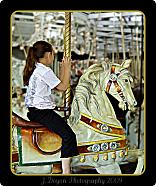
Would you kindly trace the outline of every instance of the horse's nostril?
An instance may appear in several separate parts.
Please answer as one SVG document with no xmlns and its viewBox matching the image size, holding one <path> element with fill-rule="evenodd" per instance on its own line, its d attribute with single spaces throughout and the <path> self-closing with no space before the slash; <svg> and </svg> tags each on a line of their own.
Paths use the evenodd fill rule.
<svg viewBox="0 0 156 186">
<path fill-rule="evenodd" d="M 134 106 L 138 105 L 137 104 L 137 101 L 134 101 Z"/>
</svg>

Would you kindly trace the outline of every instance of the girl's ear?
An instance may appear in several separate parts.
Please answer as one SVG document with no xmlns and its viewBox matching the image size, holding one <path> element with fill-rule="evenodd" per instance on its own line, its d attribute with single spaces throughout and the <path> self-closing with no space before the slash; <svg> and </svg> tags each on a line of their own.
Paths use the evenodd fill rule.
<svg viewBox="0 0 156 186">
<path fill-rule="evenodd" d="M 50 52 L 45 52 L 44 57 L 47 59 L 49 59 L 50 55 Z"/>
<path fill-rule="evenodd" d="M 51 58 L 52 53 L 50 52 L 48 52 L 48 59 Z"/>
</svg>

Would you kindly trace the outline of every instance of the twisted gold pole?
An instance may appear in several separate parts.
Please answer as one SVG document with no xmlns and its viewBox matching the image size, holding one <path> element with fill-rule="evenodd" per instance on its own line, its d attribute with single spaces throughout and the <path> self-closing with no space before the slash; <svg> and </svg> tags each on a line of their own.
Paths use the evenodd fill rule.
<svg viewBox="0 0 156 186">
<path fill-rule="evenodd" d="M 64 56 L 69 57 L 71 57 L 71 13 L 69 12 L 65 12 L 65 24 L 64 39 Z M 70 107 L 71 103 L 70 96 L 71 90 L 70 85 L 70 81 L 67 89 L 65 93 L 64 102 L 65 111 L 64 112 L 65 118 L 68 117 L 69 117 L 70 113 Z"/>
</svg>

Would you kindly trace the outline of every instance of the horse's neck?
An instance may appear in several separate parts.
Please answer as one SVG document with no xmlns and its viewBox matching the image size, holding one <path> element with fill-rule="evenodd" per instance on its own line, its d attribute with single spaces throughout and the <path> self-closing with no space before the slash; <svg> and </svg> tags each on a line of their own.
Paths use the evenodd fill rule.
<svg viewBox="0 0 156 186">
<path fill-rule="evenodd" d="M 90 105 L 92 116 L 102 120 L 102 121 L 113 124 L 120 125 L 120 122 L 117 120 L 115 112 L 111 103 L 104 90 L 101 89 L 100 85 L 98 85 L 95 91 L 96 96 L 93 96 L 94 98 L 91 97 L 92 101 L 91 99 L 91 105 Z M 98 108 L 95 106 L 98 105 Z"/>
</svg>

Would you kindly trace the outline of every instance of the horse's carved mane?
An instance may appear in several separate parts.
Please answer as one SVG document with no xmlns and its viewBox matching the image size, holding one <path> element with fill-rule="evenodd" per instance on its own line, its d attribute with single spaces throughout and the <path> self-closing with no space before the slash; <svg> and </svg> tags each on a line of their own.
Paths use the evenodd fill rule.
<svg viewBox="0 0 156 186">
<path fill-rule="evenodd" d="M 78 85 L 79 86 L 86 83 L 86 84 L 90 86 L 88 87 L 92 90 L 94 90 L 94 89 L 96 86 L 98 82 L 97 81 L 97 76 L 101 73 L 99 72 L 103 72 L 110 69 L 111 65 L 105 62 L 101 63 L 94 64 L 88 68 L 80 79 Z M 88 81 L 89 80 L 91 81 Z"/>
<path fill-rule="evenodd" d="M 95 90 L 100 83 L 100 74 L 103 73 L 102 76 L 106 75 L 102 72 L 109 72 L 112 64 L 104 62 L 102 63 L 100 63 L 94 64 L 88 68 L 85 72 L 81 77 L 76 88 L 75 95 L 72 104 L 72 109 L 71 114 L 69 118 L 69 121 L 70 125 L 75 125 L 78 121 L 80 117 L 80 110 L 82 110 L 82 108 L 79 108 L 79 104 L 78 103 L 81 99 L 81 104 L 83 101 L 83 103 L 86 113 L 90 114 L 89 112 L 90 108 L 88 106 L 90 101 L 91 95 L 94 98 L 94 94 L 96 97 L 96 94 Z M 94 101 L 96 108 L 99 110 L 97 102 L 95 98 Z M 103 78 L 105 78 L 104 76 Z"/>
</svg>

